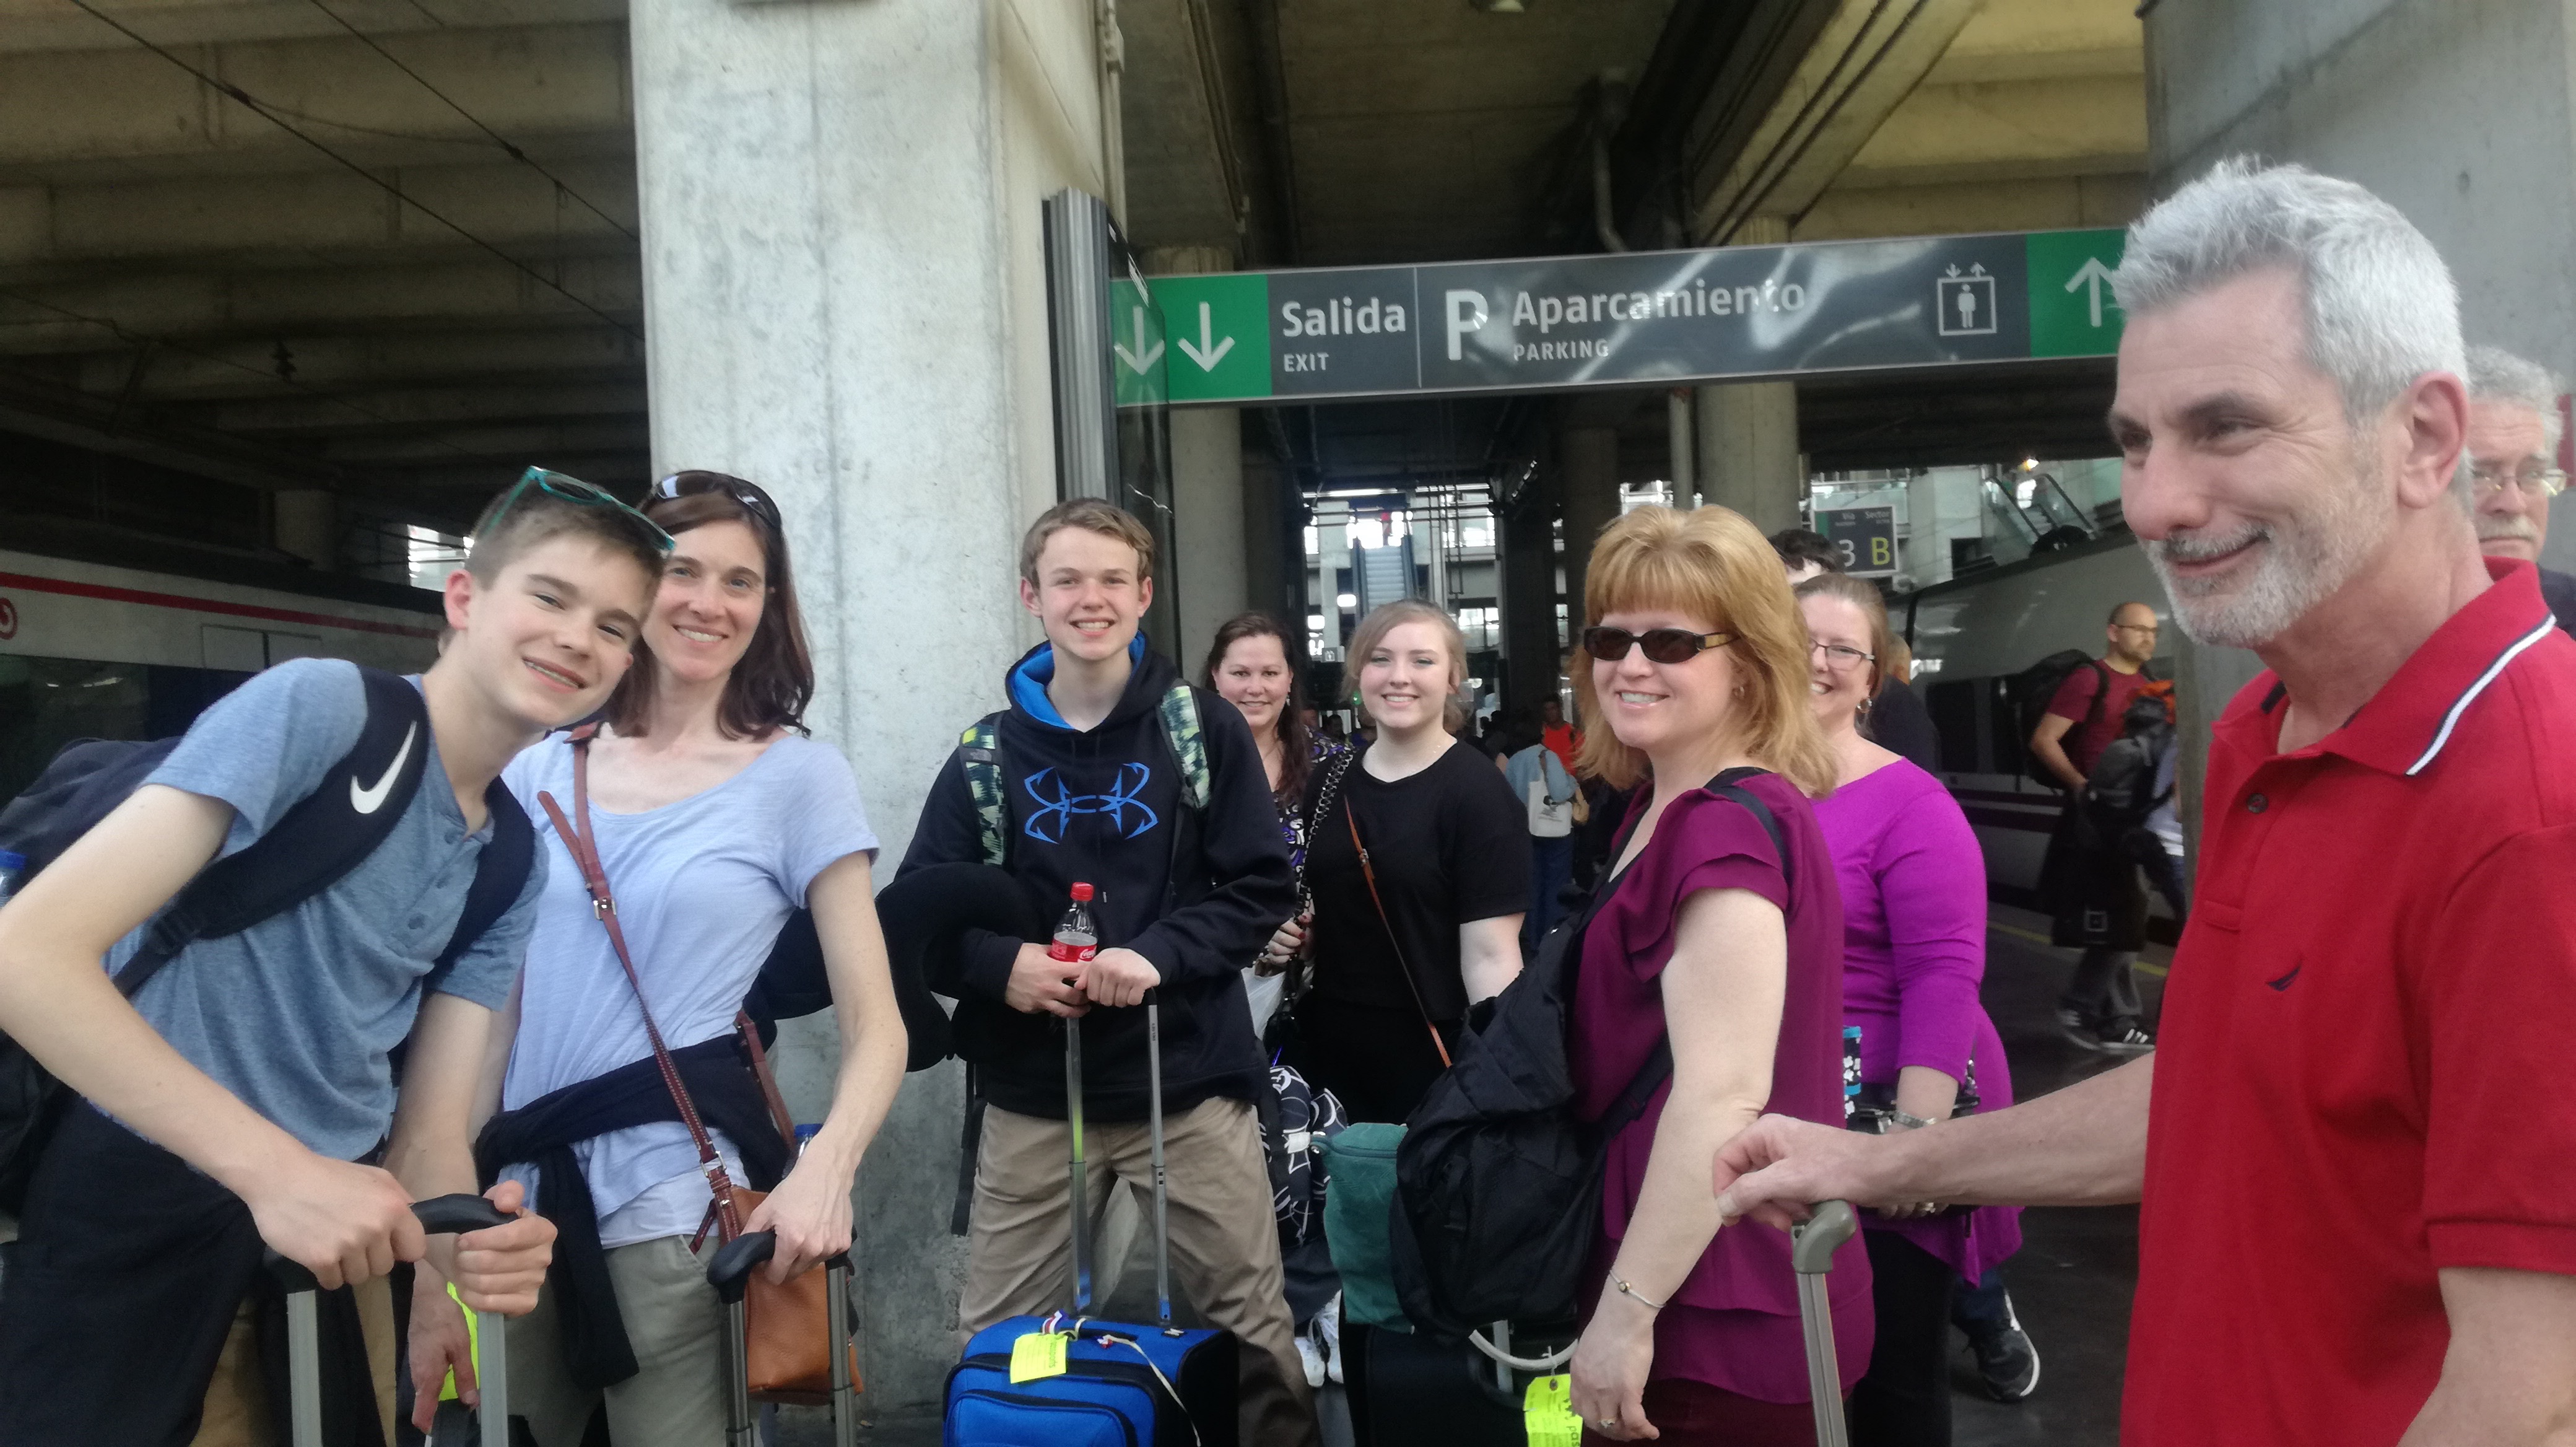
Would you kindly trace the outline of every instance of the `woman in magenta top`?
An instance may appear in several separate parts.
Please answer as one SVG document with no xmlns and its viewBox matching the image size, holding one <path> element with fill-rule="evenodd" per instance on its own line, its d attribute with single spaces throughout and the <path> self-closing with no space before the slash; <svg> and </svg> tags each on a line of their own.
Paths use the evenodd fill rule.
<svg viewBox="0 0 2576 1447">
<path fill-rule="evenodd" d="M 1834 765 L 1807 701 L 1806 635 L 1770 545 L 1742 516 L 1711 506 L 1686 514 L 1649 506 L 1605 529 L 1586 571 L 1586 628 L 1573 670 L 1585 728 L 1583 769 L 1622 789 L 1645 779 L 1611 868 L 1610 893 L 1582 938 L 1568 1041 L 1581 1118 L 1600 1119 L 1669 1031 L 1674 1074 L 1610 1146 L 1595 1264 L 1602 1284 L 1572 1361 L 1572 1404 L 1584 1419 L 1586 1439 L 1742 1444 L 1802 1444 L 1814 1439 L 1796 1287 L 1785 1233 L 1748 1221 L 1721 1230 L 1709 1177 L 1713 1153 L 1767 1110 L 1839 1124 L 1842 918 L 1830 858 L 1807 799 L 1830 788 Z M 1846 1389 L 1867 1359 L 1871 1330 L 1867 1260 L 1856 1244 L 1839 1251 L 1828 1281 Z M 1778 823 L 1787 859 L 1752 811 L 1704 786 L 1734 770 Z"/>
<path fill-rule="evenodd" d="M 1874 584 L 1828 573 L 1803 583 L 1795 590 L 1811 640 L 1812 701 L 1837 762 L 1837 788 L 1813 810 L 1831 851 L 1844 909 L 1844 1024 L 1859 1028 L 1863 1097 L 1885 1129 L 1910 1129 L 1951 1117 L 1969 1085 L 1982 1110 L 2011 1105 L 2011 1086 L 2001 1042 L 1978 997 L 1984 962 L 1986 887 L 1981 850 L 1959 806 L 1932 775 L 1861 736 L 1856 722 L 1878 686 L 1877 660 L 1889 651 L 1888 617 Z M 2017 1207 L 1986 1207 L 1932 1215 L 1923 1202 L 1894 1217 L 1863 1213 L 1878 1331 L 1867 1371 L 1851 1395 L 1851 1438 L 1858 1447 L 1946 1447 L 1951 1442 L 1947 1342 L 1952 1292 L 2012 1254 L 2020 1243 Z"/>
</svg>

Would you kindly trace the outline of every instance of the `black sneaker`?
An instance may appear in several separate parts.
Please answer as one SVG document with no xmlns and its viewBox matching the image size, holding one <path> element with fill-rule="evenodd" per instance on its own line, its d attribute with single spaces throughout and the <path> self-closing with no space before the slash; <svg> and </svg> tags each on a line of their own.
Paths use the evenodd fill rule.
<svg viewBox="0 0 2576 1447">
<path fill-rule="evenodd" d="M 2056 1020 L 2062 1035 L 2073 1043 L 2085 1049 L 2099 1051 L 2102 1047 L 2094 1026 L 2081 1012 L 2070 1007 L 2060 1007 L 2056 1012 Z"/>
<path fill-rule="evenodd" d="M 2017 1403 L 2031 1396 L 2040 1380 L 2041 1364 L 2033 1342 L 2022 1328 L 2006 1297 L 2006 1326 L 1988 1335 L 1972 1336 L 1970 1340 L 1977 1364 L 1979 1376 L 1989 1394 L 2000 1403 Z"/>
<path fill-rule="evenodd" d="M 2135 1055 L 2154 1050 L 2154 1038 L 2134 1019 L 2124 1017 L 2105 1022 L 2093 1031 L 2094 1048 L 2109 1053 Z"/>
</svg>

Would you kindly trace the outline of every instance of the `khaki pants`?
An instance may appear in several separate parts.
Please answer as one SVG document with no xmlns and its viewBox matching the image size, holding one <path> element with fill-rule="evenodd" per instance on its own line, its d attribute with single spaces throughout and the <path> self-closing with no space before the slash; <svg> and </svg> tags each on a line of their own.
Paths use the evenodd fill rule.
<svg viewBox="0 0 2576 1447">
<path fill-rule="evenodd" d="M 1240 1438 L 1246 1447 L 1312 1447 L 1318 1440 L 1310 1390 L 1294 1345 L 1294 1328 L 1284 1293 L 1270 1186 L 1254 1112 L 1247 1102 L 1214 1098 L 1165 1121 L 1165 1153 L 1172 1262 L 1180 1288 L 1210 1324 L 1233 1331 L 1240 1343 Z M 1016 1315 L 1044 1313 L 1071 1304 L 1072 1289 L 1067 1123 L 987 1107 L 976 1176 L 968 1276 L 960 1303 L 961 1323 L 970 1333 Z M 1151 1189 L 1150 1137 L 1145 1123 L 1091 1124 L 1086 1129 L 1086 1217 L 1099 1221 L 1114 1182 Z"/>
<path fill-rule="evenodd" d="M 618 1447 L 709 1447 L 724 1440 L 724 1310 L 704 1276 L 705 1264 L 676 1236 L 608 1249 L 606 1260 L 617 1303 L 639 1370 L 635 1376 L 600 1391 L 583 1391 L 570 1381 L 563 1360 L 553 1288 L 544 1289 L 535 1312 L 511 1322 L 508 1334 L 512 1415 L 525 1419 L 539 1447 L 578 1447 L 592 1412 L 605 1397 L 610 1432 Z"/>
<path fill-rule="evenodd" d="M 271 1414 L 268 1390 L 263 1383 L 253 1303 L 247 1299 L 235 1316 L 205 1398 L 204 1413 L 191 1447 L 269 1447 L 288 1436 Z M 393 1303 L 389 1280 L 380 1278 L 358 1285 L 355 1294 L 385 1441 L 394 1441 L 395 1376 Z"/>
</svg>

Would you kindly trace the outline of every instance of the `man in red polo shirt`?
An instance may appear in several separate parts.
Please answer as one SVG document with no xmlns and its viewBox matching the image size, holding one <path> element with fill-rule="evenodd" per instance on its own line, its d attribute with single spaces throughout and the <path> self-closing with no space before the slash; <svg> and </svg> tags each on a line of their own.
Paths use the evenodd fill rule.
<svg viewBox="0 0 2576 1447">
<path fill-rule="evenodd" d="M 2230 704 L 2211 739 L 2198 900 L 2170 973 L 2159 1053 L 2016 1108 L 1878 1139 L 1767 1117 L 1718 1153 L 1722 1210 L 1781 1224 L 1811 1201 L 1839 1197 L 1902 1212 L 1927 1202 L 2077 1204 L 2142 1201 L 2139 1275 L 2123 1409 L 2125 1442 L 2153 1447 L 2211 1444 L 2556 1444 L 2576 1440 L 2576 1096 L 2562 1079 L 2576 1025 L 2576 899 L 2555 885 L 2576 871 L 2576 643 L 2553 628 L 2528 564 L 2479 557 L 2461 456 L 2467 424 L 2456 294 L 2437 254 L 2400 214 L 2360 188 L 2303 171 L 2226 162 L 2133 227 L 2115 290 L 2127 316 L 2111 427 L 2124 453 L 2123 504 L 2188 633 L 2200 643 L 2252 647 L 2270 667 Z"/>
</svg>

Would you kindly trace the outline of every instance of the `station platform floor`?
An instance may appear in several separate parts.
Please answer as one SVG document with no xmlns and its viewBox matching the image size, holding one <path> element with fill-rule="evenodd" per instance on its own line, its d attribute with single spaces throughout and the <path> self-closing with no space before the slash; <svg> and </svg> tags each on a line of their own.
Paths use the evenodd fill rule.
<svg viewBox="0 0 2576 1447">
<path fill-rule="evenodd" d="M 2020 1404 L 1998 1404 L 1981 1392 L 1964 1339 L 1954 1336 L 1954 1447 L 2116 1447 L 2129 1310 L 2137 1272 L 2137 1213 L 2134 1207 L 2034 1209 L 2024 1213 L 2025 1247 L 2003 1268 L 2018 1314 L 2042 1357 L 2042 1377 L 2036 1393 Z M 2113 1067 L 2126 1059 L 2086 1050 L 2062 1035 L 2054 1019 L 2057 998 L 2069 978 L 2077 952 L 2049 946 L 2046 916 L 1998 903 L 1991 907 L 1987 974 L 1981 994 L 2007 1049 L 2017 1098 L 2027 1100 Z M 936 1419 L 891 1415 L 869 1421 L 860 1438 L 874 1447 L 927 1447 L 940 1441 Z M 782 1408 L 772 1447 L 826 1447 L 832 1439 L 827 1416 L 821 1409 Z M 2171 948 L 2152 944 L 2140 960 L 2138 985 L 2151 1026 L 2158 1014 Z M 1325 1447 L 1353 1447 L 1347 1405 L 1338 1386 L 1327 1386 L 1319 1402 Z"/>
</svg>

